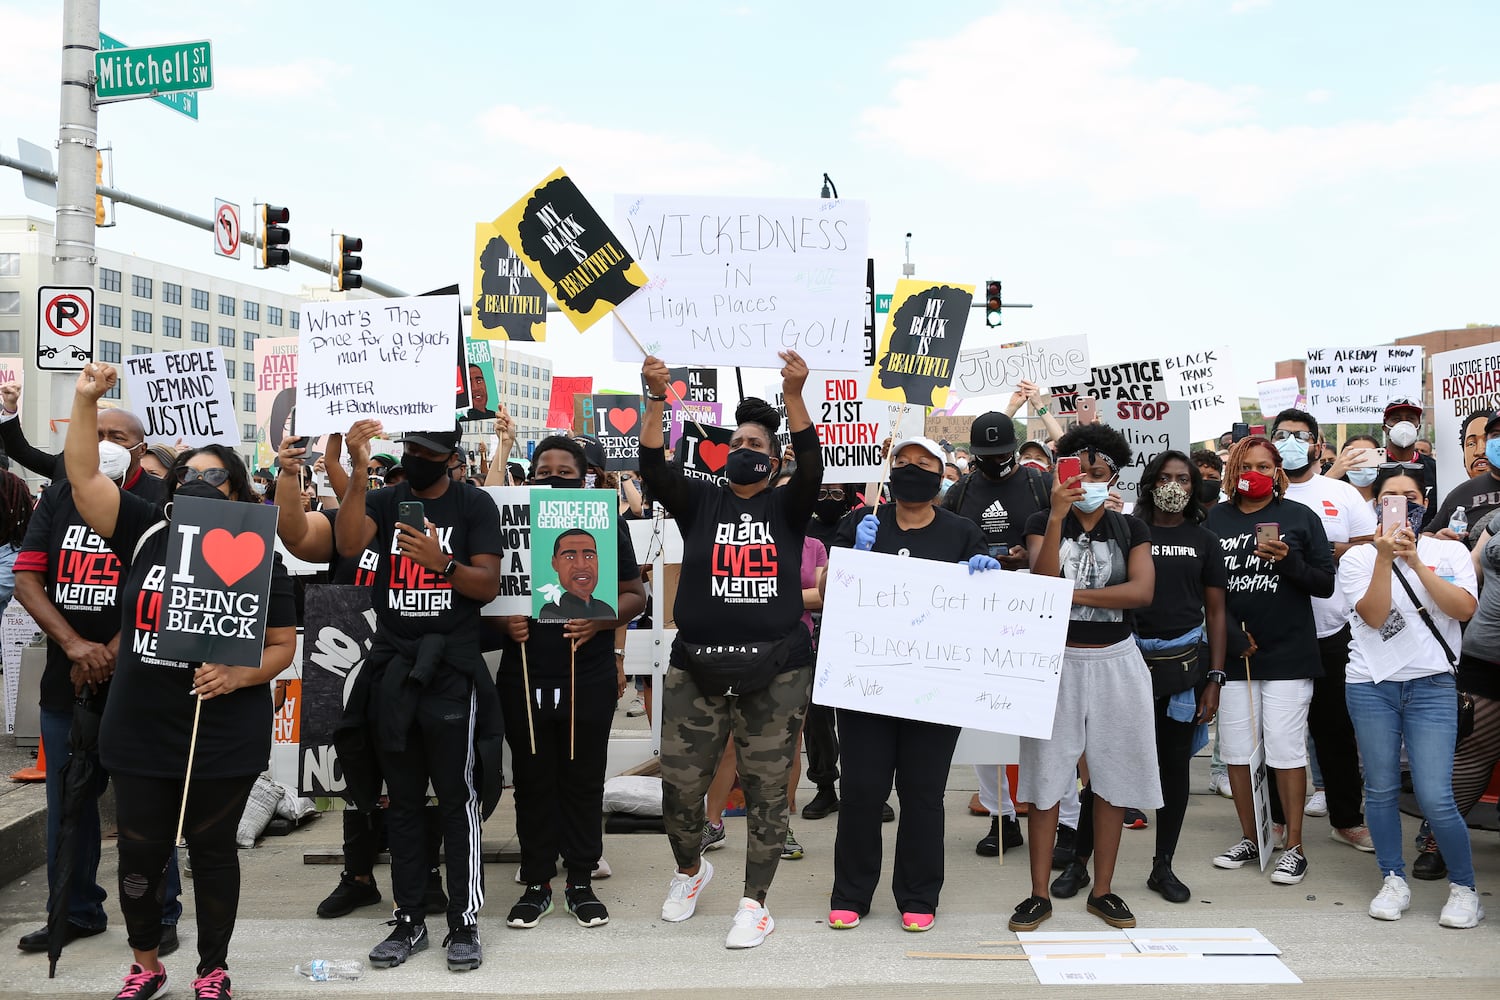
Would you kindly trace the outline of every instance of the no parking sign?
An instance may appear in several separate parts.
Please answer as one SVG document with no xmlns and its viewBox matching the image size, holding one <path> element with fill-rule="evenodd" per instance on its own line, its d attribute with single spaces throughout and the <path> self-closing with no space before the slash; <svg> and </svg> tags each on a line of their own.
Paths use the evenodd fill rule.
<svg viewBox="0 0 1500 1000">
<path fill-rule="evenodd" d="M 86 286 L 43 286 L 38 289 L 37 351 L 36 362 L 39 370 L 58 371 L 80 371 L 94 356 L 94 289 Z"/>
</svg>

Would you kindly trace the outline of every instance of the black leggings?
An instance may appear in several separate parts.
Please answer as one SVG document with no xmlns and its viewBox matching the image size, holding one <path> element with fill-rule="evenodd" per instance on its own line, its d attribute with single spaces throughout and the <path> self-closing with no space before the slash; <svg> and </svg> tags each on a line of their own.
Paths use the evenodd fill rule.
<svg viewBox="0 0 1500 1000">
<path fill-rule="evenodd" d="M 213 779 L 195 778 L 189 790 L 183 831 L 192 865 L 199 955 L 198 974 L 203 975 L 216 968 L 227 968 L 227 956 L 236 918 L 240 889 L 240 875 L 236 839 L 237 828 L 256 775 Z M 119 854 L 119 899 L 132 949 L 153 952 L 160 944 L 163 903 L 163 872 L 172 853 L 184 780 L 114 774 Z"/>
<path fill-rule="evenodd" d="M 1185 818 L 1190 788 L 1189 774 L 1193 733 L 1196 727 L 1192 722 L 1178 722 L 1167 716 L 1168 697 L 1155 699 L 1155 729 L 1159 773 L 1164 805 L 1156 811 L 1156 857 L 1169 857 L 1174 854 Z M 1090 786 L 1086 786 L 1080 796 L 1080 813 L 1074 851 L 1080 861 L 1086 862 L 1093 850 L 1093 794 Z"/>
</svg>

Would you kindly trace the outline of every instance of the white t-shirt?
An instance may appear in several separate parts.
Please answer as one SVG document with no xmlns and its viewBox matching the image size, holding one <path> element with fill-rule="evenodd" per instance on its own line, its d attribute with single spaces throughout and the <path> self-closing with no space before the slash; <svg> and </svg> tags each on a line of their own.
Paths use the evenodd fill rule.
<svg viewBox="0 0 1500 1000">
<path fill-rule="evenodd" d="M 1393 578 L 1390 585 L 1393 612 L 1398 613 L 1417 652 L 1402 666 L 1383 680 L 1405 681 L 1435 674 L 1453 672 L 1447 657 L 1399 582 Z M 1470 554 L 1463 543 L 1424 535 L 1418 538 L 1418 556 L 1441 578 L 1451 582 L 1477 598 L 1478 586 Z M 1359 545 L 1347 551 L 1339 563 L 1338 588 L 1352 608 L 1365 595 L 1372 579 L 1376 556 L 1374 545 Z M 1415 571 L 1401 559 L 1396 564 L 1418 598 L 1428 610 L 1451 650 L 1459 652 L 1462 637 L 1460 623 L 1443 613 L 1423 586 Z M 1357 640 L 1351 642 L 1346 678 L 1347 683 L 1369 683 L 1374 680 L 1364 644 Z M 1388 620 L 1387 629 L 1402 623 Z"/>
<path fill-rule="evenodd" d="M 1346 543 L 1352 538 L 1374 535 L 1377 523 L 1372 507 L 1351 484 L 1315 474 L 1305 483 L 1291 483 L 1286 497 L 1311 509 L 1319 515 L 1330 543 Z M 1318 638 L 1334 635 L 1348 623 L 1352 606 L 1337 587 L 1330 598 L 1312 598 L 1312 604 Z"/>
</svg>

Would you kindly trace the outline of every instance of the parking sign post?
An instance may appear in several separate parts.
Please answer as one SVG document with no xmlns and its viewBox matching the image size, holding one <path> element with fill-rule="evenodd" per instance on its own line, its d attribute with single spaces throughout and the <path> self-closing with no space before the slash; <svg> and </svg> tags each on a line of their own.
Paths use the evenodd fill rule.
<svg viewBox="0 0 1500 1000">
<path fill-rule="evenodd" d="M 38 291 L 37 353 L 36 363 L 39 370 L 64 372 L 81 370 L 94 357 L 94 289 L 87 286 L 42 286 Z"/>
</svg>

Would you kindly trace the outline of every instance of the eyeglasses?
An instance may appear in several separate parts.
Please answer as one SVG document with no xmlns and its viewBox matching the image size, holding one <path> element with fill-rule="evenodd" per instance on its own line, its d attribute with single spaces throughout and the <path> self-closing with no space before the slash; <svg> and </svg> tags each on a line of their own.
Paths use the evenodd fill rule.
<svg viewBox="0 0 1500 1000">
<path fill-rule="evenodd" d="M 1317 438 L 1312 432 L 1303 430 L 1297 431 L 1278 429 L 1273 434 L 1272 438 L 1273 442 L 1280 442 L 1293 437 L 1305 443 L 1312 443 Z"/>
<path fill-rule="evenodd" d="M 1412 472 L 1418 472 L 1424 470 L 1424 465 L 1419 462 L 1388 462 L 1377 465 L 1378 471 L 1389 471 L 1402 470 Z"/>
<path fill-rule="evenodd" d="M 841 488 L 821 488 L 818 495 L 818 499 L 845 500 L 845 491 Z"/>
<path fill-rule="evenodd" d="M 175 474 L 178 484 L 183 485 L 196 481 L 201 480 L 214 487 L 220 486 L 229 480 L 229 471 L 221 467 L 214 467 L 203 471 L 186 465 L 176 470 Z"/>
</svg>

